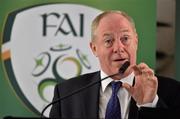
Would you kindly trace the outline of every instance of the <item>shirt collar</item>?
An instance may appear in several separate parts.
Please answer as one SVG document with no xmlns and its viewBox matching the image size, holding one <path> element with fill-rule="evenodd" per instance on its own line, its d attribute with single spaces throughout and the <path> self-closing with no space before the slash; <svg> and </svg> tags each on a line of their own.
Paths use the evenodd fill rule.
<svg viewBox="0 0 180 119">
<path fill-rule="evenodd" d="M 134 77 L 134 72 L 132 72 L 132 73 L 128 75 L 128 76 L 121 79 L 120 81 L 123 83 L 127 83 L 132 86 Z M 109 84 L 110 83 L 114 80 L 113 79 L 109 77 L 109 78 L 106 79 L 102 81 L 101 82 L 102 91 L 104 92 L 106 88 Z M 101 79 L 102 79 L 108 76 L 106 73 L 101 70 L 100 75 Z"/>
</svg>

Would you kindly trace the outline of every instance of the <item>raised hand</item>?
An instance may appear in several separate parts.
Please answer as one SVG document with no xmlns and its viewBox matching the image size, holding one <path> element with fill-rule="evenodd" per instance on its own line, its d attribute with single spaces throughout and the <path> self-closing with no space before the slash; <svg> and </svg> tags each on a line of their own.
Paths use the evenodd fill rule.
<svg viewBox="0 0 180 119">
<path fill-rule="evenodd" d="M 158 83 L 157 78 L 154 74 L 154 71 L 150 68 L 144 63 L 140 63 L 139 65 L 135 65 L 131 67 L 133 69 L 135 76 L 135 82 L 134 86 L 132 86 L 126 83 L 122 83 L 124 84 L 122 85 L 131 95 L 134 99 L 138 105 L 149 103 L 152 103 L 157 93 Z"/>
</svg>

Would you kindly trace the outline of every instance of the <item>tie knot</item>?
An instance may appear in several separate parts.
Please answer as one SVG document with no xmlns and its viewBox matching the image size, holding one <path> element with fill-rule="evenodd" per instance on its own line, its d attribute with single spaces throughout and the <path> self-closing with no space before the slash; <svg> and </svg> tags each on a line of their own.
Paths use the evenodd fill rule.
<svg viewBox="0 0 180 119">
<path fill-rule="evenodd" d="M 119 89 L 122 85 L 122 82 L 120 81 L 116 82 L 112 81 L 114 82 L 111 82 L 112 88 L 112 92 L 117 94 L 117 93 Z"/>
</svg>

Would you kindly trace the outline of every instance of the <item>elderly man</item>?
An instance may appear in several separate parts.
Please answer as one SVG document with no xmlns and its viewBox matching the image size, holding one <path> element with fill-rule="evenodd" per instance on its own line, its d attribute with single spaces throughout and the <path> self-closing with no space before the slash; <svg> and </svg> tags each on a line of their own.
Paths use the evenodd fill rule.
<svg viewBox="0 0 180 119">
<path fill-rule="evenodd" d="M 90 45 L 90 47 L 94 55 L 99 59 L 100 67 L 101 67 L 100 71 L 95 72 L 76 77 L 66 81 L 64 83 L 58 84 L 55 88 L 54 96 L 53 100 L 58 99 L 76 90 L 93 82 L 98 81 L 101 83 L 98 83 L 84 90 L 56 103 L 53 105 L 50 113 L 50 117 L 61 118 L 68 118 L 66 119 L 75 118 L 91 118 L 120 119 L 130 119 L 147 118 L 151 116 L 159 118 L 165 114 L 168 116 L 179 116 L 175 111 L 180 110 L 180 83 L 172 79 L 167 78 L 158 76 L 155 76 L 153 71 L 147 64 L 143 63 L 137 64 L 136 62 L 138 43 L 138 35 L 136 31 L 135 25 L 131 17 L 129 17 L 126 13 L 119 11 L 105 11 L 99 15 L 95 18 L 92 24 L 92 39 Z M 131 64 L 124 73 L 110 77 L 106 80 L 100 81 L 103 77 L 117 73 L 122 65 L 127 61 Z"/>
</svg>

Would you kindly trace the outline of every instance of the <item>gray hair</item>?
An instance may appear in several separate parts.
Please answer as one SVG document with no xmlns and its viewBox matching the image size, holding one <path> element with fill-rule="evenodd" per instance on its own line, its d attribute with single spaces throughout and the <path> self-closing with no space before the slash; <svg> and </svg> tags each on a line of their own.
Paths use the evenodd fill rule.
<svg viewBox="0 0 180 119">
<path fill-rule="evenodd" d="M 98 15 L 93 21 L 91 25 L 91 36 L 92 42 L 95 38 L 95 31 L 97 28 L 100 22 L 100 20 L 109 14 L 110 14 L 114 13 L 119 14 L 123 16 L 129 21 L 132 26 L 135 33 L 136 33 L 136 29 L 134 20 L 126 13 L 122 11 L 117 11 L 109 10 L 111 11 L 106 11 Z"/>
</svg>

